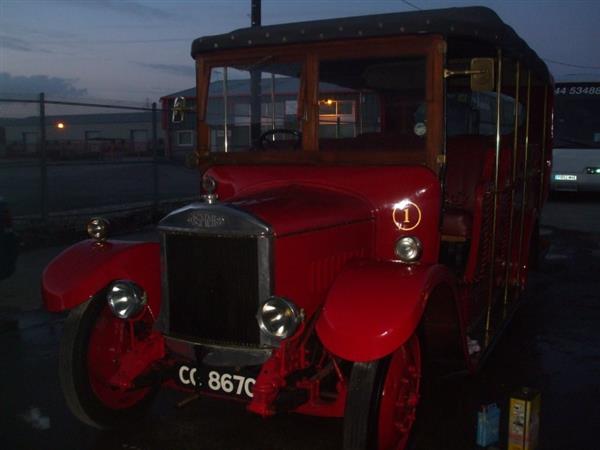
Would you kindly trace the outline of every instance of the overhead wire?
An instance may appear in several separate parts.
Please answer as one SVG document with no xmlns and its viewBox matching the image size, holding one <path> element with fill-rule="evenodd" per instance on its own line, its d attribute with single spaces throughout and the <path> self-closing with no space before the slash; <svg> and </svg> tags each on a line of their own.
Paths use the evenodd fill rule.
<svg viewBox="0 0 600 450">
<path fill-rule="evenodd" d="M 545 61 L 552 64 L 556 64 L 564 66 L 577 68 L 586 69 L 600 70 L 600 66 L 594 66 L 580 65 L 568 63 L 563 62 L 545 58 L 541 58 Z"/>
<path fill-rule="evenodd" d="M 423 9 L 406 0 L 401 0 L 402 2 L 411 7 L 417 10 L 421 10 Z"/>
</svg>

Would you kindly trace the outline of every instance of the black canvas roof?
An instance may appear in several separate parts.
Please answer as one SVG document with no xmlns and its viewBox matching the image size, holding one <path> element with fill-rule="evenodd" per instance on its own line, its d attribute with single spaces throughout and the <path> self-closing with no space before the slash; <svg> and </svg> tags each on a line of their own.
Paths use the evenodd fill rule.
<svg viewBox="0 0 600 450">
<path fill-rule="evenodd" d="M 550 78 L 546 65 L 537 55 L 515 32 L 511 27 L 504 23 L 493 10 L 483 7 L 458 7 L 450 8 L 372 15 L 254 27 L 239 29 L 225 34 L 202 37 L 193 41 L 191 51 L 192 57 L 203 54 L 225 49 L 237 49 L 286 44 L 315 42 L 332 40 L 400 35 L 429 34 L 440 34 L 448 38 L 464 38 L 478 40 L 500 47 L 510 55 L 529 62 L 544 81 Z"/>
</svg>

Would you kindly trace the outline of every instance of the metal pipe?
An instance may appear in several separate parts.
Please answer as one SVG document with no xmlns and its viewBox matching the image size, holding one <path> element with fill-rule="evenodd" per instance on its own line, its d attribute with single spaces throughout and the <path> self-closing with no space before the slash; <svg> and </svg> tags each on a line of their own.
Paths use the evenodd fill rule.
<svg viewBox="0 0 600 450">
<path fill-rule="evenodd" d="M 363 134 L 363 104 L 364 100 L 363 93 L 362 91 L 359 91 L 359 103 L 358 107 L 359 127 L 359 134 Z"/>
<path fill-rule="evenodd" d="M 46 225 L 48 218 L 47 189 L 48 185 L 47 180 L 47 165 L 46 142 L 45 98 L 45 93 L 39 93 L 39 122 L 40 132 L 39 141 L 40 163 L 40 208 L 42 223 Z"/>
<path fill-rule="evenodd" d="M 505 275 L 504 298 L 504 306 L 506 307 L 509 301 L 508 297 L 510 280 L 510 276 L 512 268 L 512 256 L 514 217 L 514 209 L 516 181 L 517 162 L 518 150 L 518 136 L 520 104 L 520 63 L 518 60 L 516 64 L 515 81 L 515 97 L 514 120 L 514 125 L 513 156 L 513 160 L 511 176 L 511 190 L 510 209 L 509 228 L 508 251 Z"/>
<path fill-rule="evenodd" d="M 272 129 L 275 130 L 276 128 L 276 121 L 275 100 L 275 75 L 273 72 L 271 75 L 271 94 L 272 116 Z M 272 139 L 274 142 L 275 140 L 275 135 L 273 132 Z"/>
<path fill-rule="evenodd" d="M 544 197 L 544 187 L 546 168 L 546 155 L 547 147 L 546 149 L 547 129 L 548 101 L 548 85 L 545 85 L 544 90 L 543 130 L 542 135 L 541 159 L 540 164 L 540 188 L 538 208 L 542 208 Z"/>
<path fill-rule="evenodd" d="M 158 164 L 158 156 L 157 133 L 157 107 L 156 102 L 152 102 L 152 143 L 153 165 L 153 211 L 154 215 L 158 215 L 159 193 L 159 187 Z"/>
<path fill-rule="evenodd" d="M 335 110 L 336 124 L 336 128 L 335 135 L 336 139 L 340 137 L 340 128 L 341 120 L 339 116 L 339 110 L 338 108 L 339 102 L 337 99 L 335 102 Z"/>
<path fill-rule="evenodd" d="M 226 65 L 223 69 L 223 101 L 224 123 L 224 152 L 227 153 L 228 151 L 228 91 L 227 87 L 228 81 L 228 73 L 227 71 L 228 69 Z"/>
<path fill-rule="evenodd" d="M 62 105 L 71 106 L 102 107 L 105 108 L 127 110 L 148 111 L 152 111 L 152 108 L 145 107 L 141 107 L 123 106 L 107 104 L 91 103 L 74 102 L 62 101 L 52 101 L 44 100 L 45 105 L 46 104 Z M 0 102 L 32 103 L 39 104 L 40 100 L 31 100 L 12 98 L 0 98 Z M 169 112 L 169 109 L 159 109 L 159 111 L 164 112 Z"/>
<path fill-rule="evenodd" d="M 531 70 L 528 71 L 527 90 L 526 123 L 525 128 L 525 148 L 524 155 L 523 174 L 522 197 L 519 238 L 518 257 L 517 283 L 520 285 L 520 276 L 522 265 L 521 261 L 522 257 L 522 251 L 525 217 L 525 212 L 527 201 L 527 196 L 526 192 L 527 188 L 527 174 L 528 170 L 529 148 L 530 121 L 531 99 Z"/>
<path fill-rule="evenodd" d="M 485 342 L 486 348 L 489 343 L 489 338 L 491 327 L 491 312 L 493 303 L 494 291 L 496 241 L 497 215 L 497 206 L 499 182 L 500 147 L 501 141 L 501 97 L 502 75 L 502 52 L 499 48 L 497 52 L 498 66 L 498 73 L 496 91 L 496 132 L 495 165 L 494 178 L 493 201 L 492 236 L 491 237 L 491 261 L 489 271 L 489 281 L 485 330 Z"/>
</svg>

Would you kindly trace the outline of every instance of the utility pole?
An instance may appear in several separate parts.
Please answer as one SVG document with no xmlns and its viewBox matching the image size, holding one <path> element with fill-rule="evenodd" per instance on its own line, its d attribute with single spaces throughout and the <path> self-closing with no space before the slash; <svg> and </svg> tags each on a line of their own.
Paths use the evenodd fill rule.
<svg viewBox="0 0 600 450">
<path fill-rule="evenodd" d="M 250 135 L 251 145 L 254 145 L 258 140 L 262 133 L 261 126 L 261 94 L 261 81 L 262 75 L 260 70 L 253 69 L 250 74 L 251 80 L 250 88 L 251 104 L 251 109 L 250 120 L 251 124 L 250 131 Z M 261 0 L 251 0 L 251 27 L 261 27 Z"/>
<path fill-rule="evenodd" d="M 261 0 L 251 0 L 251 26 L 253 27 L 257 27 L 261 26 Z"/>
</svg>

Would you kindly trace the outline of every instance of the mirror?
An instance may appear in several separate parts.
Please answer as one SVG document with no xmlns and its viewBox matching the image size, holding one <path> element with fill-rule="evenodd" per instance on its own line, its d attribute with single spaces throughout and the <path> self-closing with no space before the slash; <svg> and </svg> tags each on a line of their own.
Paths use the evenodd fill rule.
<svg viewBox="0 0 600 450">
<path fill-rule="evenodd" d="M 176 97 L 173 102 L 172 115 L 171 119 L 172 123 L 179 123 L 183 122 L 186 105 L 186 101 L 184 97 Z"/>
<path fill-rule="evenodd" d="M 494 90 L 494 58 L 472 58 L 470 64 L 470 84 L 471 90 L 475 92 L 490 91 Z"/>
</svg>

